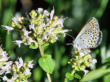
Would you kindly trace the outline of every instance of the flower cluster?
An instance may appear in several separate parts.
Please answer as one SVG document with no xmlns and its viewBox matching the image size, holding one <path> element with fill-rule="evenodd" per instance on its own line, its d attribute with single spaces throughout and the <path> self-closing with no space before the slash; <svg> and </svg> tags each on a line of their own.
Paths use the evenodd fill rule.
<svg viewBox="0 0 110 82">
<path fill-rule="evenodd" d="M 86 54 L 83 53 L 78 51 L 77 49 L 74 54 L 75 55 L 74 58 L 70 59 L 70 61 L 68 62 L 72 67 L 73 69 L 71 73 L 67 73 L 67 75 L 66 73 L 67 79 L 71 79 L 67 76 L 72 76 L 70 77 L 75 78 L 75 74 L 76 75 L 78 71 L 83 71 L 84 73 L 85 76 L 89 71 L 85 69 L 89 67 L 93 67 L 93 66 L 97 61 L 97 60 L 92 58 L 91 54 L 88 53 Z M 82 56 L 82 54 L 83 54 L 83 55 Z M 77 77 L 76 76 L 76 78 L 77 78 Z"/>
<path fill-rule="evenodd" d="M 57 40 L 60 34 L 66 35 L 64 34 L 69 31 L 65 29 L 66 30 L 61 29 L 63 28 L 63 24 L 64 20 L 63 18 L 59 18 L 56 16 L 54 16 L 54 9 L 50 12 L 46 11 L 48 10 L 43 10 L 42 8 L 38 8 L 35 12 L 35 10 L 32 10 L 27 18 L 23 17 L 18 17 L 18 16 L 13 18 L 12 21 L 12 26 L 8 28 L 6 27 L 8 26 L 4 26 L 8 31 L 13 30 L 14 30 L 18 31 L 21 35 L 22 40 L 18 40 L 14 41 L 18 44 L 19 48 L 22 42 L 23 43 L 26 45 L 29 45 L 31 49 L 32 48 L 34 49 L 38 48 L 39 45 L 41 45 L 41 46 L 46 44 L 53 43 Z"/>
<path fill-rule="evenodd" d="M 9 59 L 8 55 L 5 51 L 4 52 L 0 46 L 0 75 L 5 74 L 7 74 L 11 72 L 11 69 L 12 61 L 9 61 Z"/>
<path fill-rule="evenodd" d="M 3 80 L 9 82 L 9 81 L 12 82 L 22 82 L 20 81 L 24 82 L 27 82 L 29 77 L 31 76 L 31 74 L 30 69 L 34 67 L 33 66 L 32 61 L 27 62 L 29 63 L 23 62 L 22 58 L 19 58 L 17 62 L 16 60 L 15 63 L 13 63 L 11 70 L 12 77 L 10 78 L 9 78 L 6 76 L 3 77 Z"/>
<path fill-rule="evenodd" d="M 0 46 L 0 76 L 3 76 L 1 77 L 3 81 L 10 82 L 27 82 L 29 77 L 31 76 L 31 74 L 30 69 L 34 67 L 33 66 L 32 61 L 27 62 L 23 62 L 22 58 L 19 58 L 18 61 L 13 62 L 9 60 L 8 54 L 4 51 L 3 50 Z M 9 75 L 10 73 L 11 77 Z"/>
<path fill-rule="evenodd" d="M 97 60 L 92 58 L 91 54 L 89 54 L 89 53 L 82 56 L 81 54 L 83 54 L 78 51 L 76 51 L 75 54 L 75 58 L 71 59 L 68 63 L 72 65 L 72 69 L 73 67 L 75 71 L 86 71 L 84 70 L 88 67 L 92 67 L 97 61 Z"/>
</svg>

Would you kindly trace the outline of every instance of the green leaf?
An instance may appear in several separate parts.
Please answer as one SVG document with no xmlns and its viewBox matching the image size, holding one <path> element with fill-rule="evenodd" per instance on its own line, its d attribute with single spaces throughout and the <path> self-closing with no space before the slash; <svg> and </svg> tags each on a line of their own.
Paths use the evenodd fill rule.
<svg viewBox="0 0 110 82">
<path fill-rule="evenodd" d="M 70 74 L 72 73 L 67 72 L 66 74 L 66 78 L 69 80 L 73 80 L 74 79 L 74 75 Z"/>
<path fill-rule="evenodd" d="M 107 59 L 106 57 L 106 62 L 110 62 L 110 57 L 108 57 Z"/>
<path fill-rule="evenodd" d="M 110 74 L 109 74 L 104 77 L 104 82 L 110 82 Z"/>
<path fill-rule="evenodd" d="M 81 81 L 88 81 L 93 80 L 99 78 L 108 73 L 110 73 L 110 69 L 99 68 L 101 69 L 94 70 L 90 72 L 84 77 L 83 78 Z"/>
<path fill-rule="evenodd" d="M 41 68 L 38 67 L 34 69 L 33 72 L 33 78 L 35 82 L 40 82 L 40 81 L 42 77 L 42 73 L 43 75 Z"/>
<path fill-rule="evenodd" d="M 74 77 L 78 79 L 81 79 L 81 76 L 77 73 L 75 73 Z"/>
<path fill-rule="evenodd" d="M 31 43 L 29 47 L 29 48 L 33 49 L 37 49 L 38 47 L 38 43 Z"/>
<path fill-rule="evenodd" d="M 52 60 L 51 55 L 44 55 L 44 57 L 41 57 L 38 61 L 40 66 L 44 71 L 48 73 L 52 73 L 54 69 L 55 65 L 55 63 L 53 59 Z"/>
</svg>

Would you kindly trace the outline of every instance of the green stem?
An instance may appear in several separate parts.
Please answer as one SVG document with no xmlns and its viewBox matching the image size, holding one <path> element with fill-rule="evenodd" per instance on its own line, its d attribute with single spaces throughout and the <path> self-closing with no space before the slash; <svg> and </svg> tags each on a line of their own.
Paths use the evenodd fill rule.
<svg viewBox="0 0 110 82">
<path fill-rule="evenodd" d="M 51 82 L 50 74 L 48 73 L 47 72 L 48 81 Z"/>
<path fill-rule="evenodd" d="M 39 48 L 42 58 L 44 55 L 44 47 L 43 46 L 39 46 Z"/>
<path fill-rule="evenodd" d="M 44 57 L 44 47 L 40 45 L 39 48 L 40 52 L 42 57 Z M 49 73 L 47 73 L 47 77 L 49 82 L 51 82 L 51 78 Z"/>
<path fill-rule="evenodd" d="M 75 72 L 74 68 L 71 73 L 73 75 Z"/>
</svg>

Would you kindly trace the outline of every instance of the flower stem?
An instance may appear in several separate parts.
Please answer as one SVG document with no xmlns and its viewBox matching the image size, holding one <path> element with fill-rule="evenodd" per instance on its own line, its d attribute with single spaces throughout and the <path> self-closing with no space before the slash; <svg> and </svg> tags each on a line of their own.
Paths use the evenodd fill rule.
<svg viewBox="0 0 110 82">
<path fill-rule="evenodd" d="M 75 72 L 74 68 L 71 73 L 73 75 Z"/>
<path fill-rule="evenodd" d="M 39 49 L 42 57 L 44 57 L 44 47 L 43 46 L 39 46 Z M 49 73 L 47 73 L 47 77 L 49 82 L 51 82 L 51 78 Z"/>
<path fill-rule="evenodd" d="M 48 81 L 51 82 L 50 74 L 48 73 L 47 72 Z"/>
<path fill-rule="evenodd" d="M 44 55 L 44 47 L 43 46 L 39 46 L 39 48 L 42 58 Z"/>
</svg>

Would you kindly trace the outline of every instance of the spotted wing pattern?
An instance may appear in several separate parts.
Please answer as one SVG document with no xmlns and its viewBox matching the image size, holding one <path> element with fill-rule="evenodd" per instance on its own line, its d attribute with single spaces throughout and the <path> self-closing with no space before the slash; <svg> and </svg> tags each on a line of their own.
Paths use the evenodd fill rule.
<svg viewBox="0 0 110 82">
<path fill-rule="evenodd" d="M 100 31 L 98 22 L 96 18 L 92 17 L 88 22 L 82 29 L 76 38 L 73 42 L 73 44 L 74 48 L 75 48 L 79 50 L 84 49 L 88 49 L 97 47 L 101 42 L 102 38 L 102 32 Z"/>
</svg>

